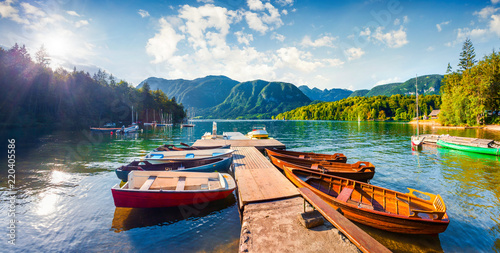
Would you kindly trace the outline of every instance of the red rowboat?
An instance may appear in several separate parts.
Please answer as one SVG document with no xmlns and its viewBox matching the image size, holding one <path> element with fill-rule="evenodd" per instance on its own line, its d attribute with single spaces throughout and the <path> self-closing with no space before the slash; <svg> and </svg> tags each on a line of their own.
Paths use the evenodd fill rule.
<svg viewBox="0 0 500 253">
<path fill-rule="evenodd" d="M 236 187 L 235 181 L 229 174 L 223 173 L 178 172 L 166 171 L 132 171 L 129 175 L 128 182 L 121 187 L 118 183 L 111 189 L 114 201 L 116 207 L 142 208 L 149 208 L 168 207 L 203 203 L 223 199 L 233 192 Z"/>
</svg>

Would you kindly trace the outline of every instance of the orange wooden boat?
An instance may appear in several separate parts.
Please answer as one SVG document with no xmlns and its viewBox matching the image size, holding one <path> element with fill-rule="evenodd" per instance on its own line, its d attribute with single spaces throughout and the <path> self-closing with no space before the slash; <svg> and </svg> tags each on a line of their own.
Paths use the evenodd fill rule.
<svg viewBox="0 0 500 253">
<path fill-rule="evenodd" d="M 283 166 L 287 166 L 292 168 L 303 169 L 315 172 L 319 172 L 360 181 L 366 182 L 370 179 L 372 179 L 375 173 L 375 166 L 369 162 L 364 162 L 360 161 L 356 163 L 352 164 L 341 163 L 335 162 L 321 161 L 302 159 L 298 158 L 281 156 L 277 156 L 271 155 L 271 151 L 267 153 L 272 163 L 280 169 L 284 170 Z"/>
<path fill-rule="evenodd" d="M 326 161 L 331 162 L 346 163 L 347 160 L 346 156 L 340 153 L 330 154 L 324 154 L 308 152 L 302 152 L 292 151 L 273 149 L 266 149 L 267 154 L 269 155 L 285 157 L 298 158 L 308 160 Z"/>
<path fill-rule="evenodd" d="M 306 187 L 312 191 L 334 208 L 339 208 L 346 218 L 363 224 L 387 231 L 408 234 L 437 234 L 445 231 L 450 222 L 446 211 L 446 207 L 440 195 L 431 194 L 408 188 L 410 193 L 402 193 L 384 188 L 356 181 L 316 172 L 300 169 L 295 169 L 284 165 L 284 170 L 287 177 L 298 187 Z M 414 192 L 430 197 L 430 200 L 425 200 L 416 196 Z"/>
</svg>

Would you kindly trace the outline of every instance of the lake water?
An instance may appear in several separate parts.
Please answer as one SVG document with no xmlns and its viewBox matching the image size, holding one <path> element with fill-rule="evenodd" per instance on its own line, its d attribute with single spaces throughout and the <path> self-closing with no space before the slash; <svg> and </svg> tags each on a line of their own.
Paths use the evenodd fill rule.
<svg viewBox="0 0 500 253">
<path fill-rule="evenodd" d="M 193 143 L 205 133 L 211 131 L 212 121 L 195 121 L 196 126 L 192 128 L 145 129 L 143 133 L 126 136 L 95 135 L 87 131 L 47 131 L 23 129 L 0 134 L 4 142 L 1 152 L 7 153 L 7 139 L 16 138 L 15 194 L 16 200 L 16 246 L 9 245 L 9 201 L 14 192 L 8 190 L 7 160 L 1 160 L 2 165 L 0 182 L 1 200 L 1 234 L 0 245 L 4 250 L 52 252 L 99 251 L 125 252 L 136 251 L 167 252 L 236 252 L 238 248 L 240 222 L 235 196 L 204 206 L 181 208 L 153 209 L 137 209 L 115 208 L 110 189 L 115 184 L 119 182 L 114 173 L 115 168 L 139 158 L 154 148 L 166 143 Z M 365 230 L 392 250 L 404 252 L 500 252 L 500 162 L 498 157 L 473 154 L 438 148 L 425 148 L 421 151 L 411 151 L 410 137 L 415 131 L 414 126 L 401 123 L 372 122 L 300 121 L 217 121 L 219 133 L 226 131 L 248 132 L 255 124 L 265 124 L 270 135 L 285 144 L 289 150 L 329 153 L 342 152 L 348 157 L 348 163 L 359 161 L 370 161 L 376 166 L 376 173 L 371 184 L 405 192 L 407 187 L 427 192 L 441 194 L 445 202 L 451 222 L 447 230 L 438 236 L 408 236 L 384 232 L 362 226 Z M 421 132 L 493 139 L 500 140 L 500 132 L 489 132 L 482 130 L 456 130 L 421 128 Z"/>
</svg>

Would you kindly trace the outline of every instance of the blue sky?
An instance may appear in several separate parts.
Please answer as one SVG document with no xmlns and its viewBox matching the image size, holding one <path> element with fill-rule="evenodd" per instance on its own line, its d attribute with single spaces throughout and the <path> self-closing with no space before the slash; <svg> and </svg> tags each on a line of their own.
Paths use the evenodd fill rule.
<svg viewBox="0 0 500 253">
<path fill-rule="evenodd" d="M 16 43 L 25 44 L 33 56 L 42 44 L 47 48 L 52 67 L 74 68 L 94 72 L 99 68 L 135 85 L 151 76 L 172 79 L 180 78 L 192 79 L 209 75 L 224 75 L 239 81 L 256 80 L 281 81 L 312 87 L 324 88 L 369 89 L 378 84 L 404 81 L 417 75 L 444 74 L 448 61 L 455 70 L 465 37 L 471 37 L 478 59 L 498 49 L 500 34 L 500 0 L 484 1 L 403 1 L 391 0 L 343 1 L 247 0 L 135 1 L 78 1 L 56 0 L 40 1 L 2 0 L 0 6 L 0 46 L 10 48 Z"/>
</svg>

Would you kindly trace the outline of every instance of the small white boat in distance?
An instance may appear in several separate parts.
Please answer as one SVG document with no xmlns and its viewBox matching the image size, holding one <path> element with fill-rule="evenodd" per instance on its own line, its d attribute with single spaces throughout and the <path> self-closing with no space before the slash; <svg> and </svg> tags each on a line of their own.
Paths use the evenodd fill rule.
<svg viewBox="0 0 500 253">
<path fill-rule="evenodd" d="M 265 139 L 269 138 L 268 133 L 266 130 L 265 126 L 254 126 L 252 131 L 247 134 L 250 139 Z"/>
<path fill-rule="evenodd" d="M 182 161 L 203 159 L 207 159 L 211 158 L 220 157 L 232 156 L 234 150 L 230 149 L 206 149 L 202 150 L 194 150 L 172 151 L 155 151 L 151 152 L 141 159 L 145 160 L 153 164 L 157 164 L 170 162 L 175 161 Z"/>
</svg>

